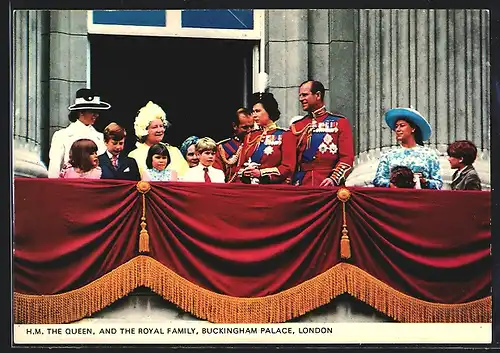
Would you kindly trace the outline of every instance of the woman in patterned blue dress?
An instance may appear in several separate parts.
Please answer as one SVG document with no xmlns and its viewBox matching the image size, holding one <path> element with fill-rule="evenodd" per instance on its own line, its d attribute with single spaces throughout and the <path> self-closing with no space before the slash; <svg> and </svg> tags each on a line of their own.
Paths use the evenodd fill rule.
<svg viewBox="0 0 500 353">
<path fill-rule="evenodd" d="M 411 108 L 395 108 L 389 110 L 385 115 L 385 120 L 388 125 L 395 133 L 400 146 L 393 148 L 382 154 L 373 183 L 374 186 L 383 187 L 390 187 L 390 173 L 393 168 L 397 166 L 404 166 L 410 168 L 416 176 L 422 189 L 441 189 L 443 184 L 442 178 L 440 172 L 440 166 L 437 154 L 434 150 L 423 146 L 423 141 L 428 140 L 431 134 L 431 126 L 419 112 Z"/>
<path fill-rule="evenodd" d="M 177 181 L 177 175 L 176 171 L 171 169 L 167 168 L 171 161 L 169 152 L 166 144 L 162 143 L 152 145 L 149 149 L 148 154 L 146 158 L 146 163 L 147 169 L 143 172 L 142 180 L 147 181 Z"/>
</svg>

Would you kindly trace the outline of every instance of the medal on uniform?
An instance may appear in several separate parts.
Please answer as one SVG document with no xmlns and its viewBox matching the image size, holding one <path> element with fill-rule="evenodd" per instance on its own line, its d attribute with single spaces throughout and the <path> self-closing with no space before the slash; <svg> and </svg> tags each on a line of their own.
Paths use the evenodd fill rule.
<svg viewBox="0 0 500 353">
<path fill-rule="evenodd" d="M 323 139 L 322 143 L 319 145 L 318 150 L 323 154 L 327 152 L 329 152 L 332 154 L 336 154 L 338 150 L 338 148 L 334 142 L 333 144 L 333 139 L 331 135 L 327 134 L 326 134 Z"/>
</svg>

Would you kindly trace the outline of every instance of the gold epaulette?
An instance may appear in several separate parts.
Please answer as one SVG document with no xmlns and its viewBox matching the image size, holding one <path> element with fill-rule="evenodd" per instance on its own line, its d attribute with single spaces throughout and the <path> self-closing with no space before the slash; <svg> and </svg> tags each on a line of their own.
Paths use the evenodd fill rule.
<svg viewBox="0 0 500 353">
<path fill-rule="evenodd" d="M 347 119 L 347 117 L 340 113 L 336 112 L 334 112 L 326 111 L 327 114 L 338 117 Z"/>
<path fill-rule="evenodd" d="M 306 115 L 304 116 L 297 116 L 293 118 L 292 119 L 290 123 L 290 125 L 291 125 L 299 121 L 300 121 L 306 117 L 308 116 Z"/>
<path fill-rule="evenodd" d="M 231 138 L 227 138 L 222 140 L 218 142 L 217 141 L 217 145 L 222 144 L 231 140 Z"/>
</svg>

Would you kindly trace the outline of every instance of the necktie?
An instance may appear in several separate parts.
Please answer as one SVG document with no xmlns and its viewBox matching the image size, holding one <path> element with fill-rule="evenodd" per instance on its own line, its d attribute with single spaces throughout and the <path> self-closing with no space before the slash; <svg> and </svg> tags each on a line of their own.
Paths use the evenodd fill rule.
<svg viewBox="0 0 500 353">
<path fill-rule="evenodd" d="M 118 157 L 114 155 L 113 155 L 111 160 L 112 164 L 115 169 L 118 169 Z"/>
<path fill-rule="evenodd" d="M 205 182 L 211 182 L 211 181 L 210 177 L 208 173 L 208 169 L 206 166 L 204 169 L 203 167 L 204 173 L 204 178 Z"/>
</svg>

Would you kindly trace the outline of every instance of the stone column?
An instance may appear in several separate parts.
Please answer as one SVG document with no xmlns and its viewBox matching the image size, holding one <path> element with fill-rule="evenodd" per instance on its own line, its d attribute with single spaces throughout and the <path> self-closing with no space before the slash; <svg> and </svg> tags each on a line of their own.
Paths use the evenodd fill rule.
<svg viewBox="0 0 500 353">
<path fill-rule="evenodd" d="M 384 112 L 392 107 L 413 107 L 421 112 L 431 124 L 433 131 L 430 141 L 425 144 L 436 149 L 440 155 L 441 169 L 446 188 L 449 184 L 453 173 L 446 159 L 446 149 L 449 142 L 461 139 L 471 140 L 478 148 L 478 158 L 474 164 L 486 188 L 490 187 L 489 153 L 490 149 L 489 63 L 489 16 L 487 10 L 405 10 L 356 10 L 356 30 L 357 34 L 356 49 L 356 100 L 355 127 L 357 157 L 355 169 L 348 180 L 348 185 L 370 185 L 375 173 L 381 151 L 396 145 L 395 137 L 383 120 Z"/>
<path fill-rule="evenodd" d="M 47 120 L 46 108 L 46 82 L 48 71 L 47 65 L 48 45 L 46 33 L 48 20 L 46 11 L 36 11 L 20 10 L 13 13 L 13 120 L 14 138 L 13 143 L 14 175 L 20 177 L 47 177 L 47 168 L 41 160 L 42 146 L 46 144 L 44 136 L 44 126 Z"/>
<path fill-rule="evenodd" d="M 268 10 L 266 26 L 267 30 L 266 46 L 268 69 L 270 77 L 270 90 L 276 97 L 280 105 L 282 116 L 279 122 L 280 126 L 288 127 L 291 119 L 295 116 L 304 114 L 298 100 L 298 90 L 300 83 L 308 79 L 314 79 L 322 82 L 326 89 L 325 102 L 330 110 L 339 111 L 351 118 L 354 114 L 354 78 L 355 52 L 354 29 L 354 10 L 309 9 L 311 10 Z"/>
<path fill-rule="evenodd" d="M 269 75 L 270 84 L 269 91 L 274 94 L 278 102 L 281 113 L 281 118 L 277 122 L 280 127 L 288 127 L 293 116 L 298 115 L 301 111 L 298 100 L 298 85 L 308 78 L 308 10 L 300 10 L 267 10 L 266 15 L 267 19 L 266 24 L 267 33 L 266 44 L 266 70 Z"/>
<path fill-rule="evenodd" d="M 331 34 L 330 32 L 331 14 L 331 10 L 321 9 L 308 9 L 309 22 L 308 25 L 309 29 L 308 42 L 308 74 L 306 79 L 313 79 L 322 82 L 325 88 L 325 102 L 328 106 L 331 99 L 330 82 L 330 76 L 332 69 L 331 64 L 335 59 L 331 58 L 330 51 Z M 305 115 L 300 104 L 297 104 L 298 109 L 295 115 Z M 298 91 L 296 89 L 295 100 L 298 101 Z M 296 84 L 298 85 L 305 80 L 302 80 Z"/>
<path fill-rule="evenodd" d="M 354 69 L 356 61 L 355 54 L 354 10 L 350 9 L 328 9 L 329 19 L 329 49 L 329 62 L 328 67 L 320 68 L 320 72 L 328 71 L 328 77 L 321 78 L 319 74 L 312 75 L 313 78 L 319 77 L 320 81 L 328 80 L 328 90 L 330 94 L 325 101 L 329 110 L 341 113 L 348 117 L 352 125 L 354 123 L 355 99 L 355 82 Z M 326 11 L 324 10 L 315 10 L 318 11 Z"/>
<path fill-rule="evenodd" d="M 50 50 L 51 54 L 49 59 L 50 71 L 49 84 L 50 100 L 49 109 L 50 123 L 49 142 L 54 132 L 69 125 L 68 114 L 69 112 L 67 107 L 73 103 L 78 89 L 87 87 L 88 59 L 88 54 L 89 44 L 87 36 L 87 11 L 81 10 L 52 10 L 50 13 Z"/>
<path fill-rule="evenodd" d="M 87 86 L 88 49 L 86 11 L 76 11 L 64 10 L 44 11 L 24 10 L 15 12 L 13 20 L 14 28 L 14 78 L 13 82 L 14 102 L 14 171 L 16 176 L 47 177 L 48 152 L 53 133 L 69 124 L 67 107 L 73 103 L 76 91 Z"/>
</svg>

